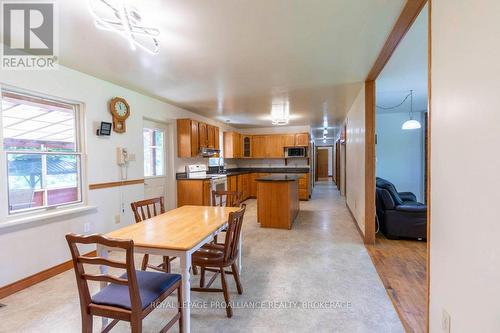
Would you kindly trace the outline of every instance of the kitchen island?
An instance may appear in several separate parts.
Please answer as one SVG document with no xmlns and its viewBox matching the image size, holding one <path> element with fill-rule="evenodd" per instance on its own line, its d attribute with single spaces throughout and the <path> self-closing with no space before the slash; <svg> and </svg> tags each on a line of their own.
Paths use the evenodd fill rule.
<svg viewBox="0 0 500 333">
<path fill-rule="evenodd" d="M 291 174 L 283 175 L 270 175 L 256 179 L 257 185 L 257 218 L 262 227 L 286 229 L 291 229 L 293 223 L 299 211 L 299 195 L 298 184 L 299 176 Z"/>
</svg>

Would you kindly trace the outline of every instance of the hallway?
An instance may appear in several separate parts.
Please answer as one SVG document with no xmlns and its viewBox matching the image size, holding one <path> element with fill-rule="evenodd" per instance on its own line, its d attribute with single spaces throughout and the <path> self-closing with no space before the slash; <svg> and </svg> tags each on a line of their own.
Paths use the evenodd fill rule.
<svg viewBox="0 0 500 333">
<path fill-rule="evenodd" d="M 369 332 L 403 332 L 403 328 L 348 212 L 344 199 L 339 195 L 334 182 L 317 182 L 311 201 L 301 203 L 301 210 L 292 230 L 262 229 L 256 221 L 256 200 L 248 200 L 243 233 L 244 244 L 242 282 L 244 291 L 243 295 L 238 295 L 233 280 L 229 280 L 230 296 L 235 305 L 233 319 L 226 318 L 224 310 L 216 305 L 223 300 L 222 294 L 192 293 L 192 332 Z M 67 272 L 1 300 L 7 306 L 0 309 L 0 332 L 80 332 L 80 316 L 77 292 L 73 270 Z M 173 312 L 166 306 L 153 312 L 144 322 L 144 332 L 157 332 Z M 112 332 L 127 332 L 128 328 L 126 323 L 119 323 Z M 198 276 L 192 276 L 192 286 L 198 285 Z M 94 320 L 95 332 L 100 326 L 100 320 Z M 173 272 L 178 271 L 178 260 L 173 264 Z"/>
</svg>

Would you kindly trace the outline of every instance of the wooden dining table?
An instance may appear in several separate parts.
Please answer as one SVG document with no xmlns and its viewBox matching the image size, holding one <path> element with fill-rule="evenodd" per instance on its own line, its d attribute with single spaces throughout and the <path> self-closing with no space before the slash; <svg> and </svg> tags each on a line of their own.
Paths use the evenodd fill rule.
<svg viewBox="0 0 500 333">
<path fill-rule="evenodd" d="M 180 258 L 180 267 L 182 278 L 182 296 L 184 308 L 183 317 L 184 332 L 190 332 L 190 281 L 191 255 L 202 246 L 213 239 L 213 237 L 226 227 L 229 213 L 236 211 L 240 208 L 234 207 L 183 206 L 138 223 L 121 228 L 106 234 L 108 238 L 133 239 L 135 252 L 153 255 L 176 257 Z M 107 258 L 110 251 L 119 250 L 98 245 L 97 252 L 101 257 Z M 240 273 L 242 268 L 241 257 L 241 247 L 242 241 L 240 236 L 238 267 Z M 102 265 L 100 269 L 102 274 L 107 274 L 107 267 Z M 101 283 L 101 289 L 105 287 L 107 283 Z M 104 324 L 108 320 L 103 319 Z"/>
</svg>

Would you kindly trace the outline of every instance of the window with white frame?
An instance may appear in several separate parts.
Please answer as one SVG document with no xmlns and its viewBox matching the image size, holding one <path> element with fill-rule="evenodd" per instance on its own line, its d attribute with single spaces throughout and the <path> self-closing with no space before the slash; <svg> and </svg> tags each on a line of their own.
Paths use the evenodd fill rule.
<svg viewBox="0 0 500 333">
<path fill-rule="evenodd" d="M 79 137 L 79 127 L 78 106 L 60 101 L 52 100 L 7 90 L 2 90 L 1 101 L 1 115 L 3 150 L 5 158 L 7 176 L 8 210 L 9 214 L 45 209 L 82 202 L 82 190 L 81 141 Z"/>
<path fill-rule="evenodd" d="M 144 151 L 144 173 L 145 177 L 165 176 L 165 172 L 164 139 L 164 131 L 160 129 L 146 128 L 143 129 Z"/>
</svg>

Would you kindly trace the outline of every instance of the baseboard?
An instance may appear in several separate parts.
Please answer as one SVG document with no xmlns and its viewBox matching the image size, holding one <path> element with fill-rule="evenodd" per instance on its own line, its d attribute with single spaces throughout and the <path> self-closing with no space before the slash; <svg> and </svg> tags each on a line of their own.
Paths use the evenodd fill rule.
<svg viewBox="0 0 500 333">
<path fill-rule="evenodd" d="M 358 223 L 351 209 L 347 203 L 346 201 L 346 206 L 352 218 L 352 220 L 359 234 L 363 241 L 364 243 L 364 235 L 360 228 Z"/>
<path fill-rule="evenodd" d="M 73 268 L 72 259 L 65 262 L 40 272 L 17 281 L 0 288 L 0 299 L 4 298 L 17 292 L 32 286 Z M 95 256 L 97 251 L 92 251 L 84 255 L 88 256 Z"/>
</svg>

